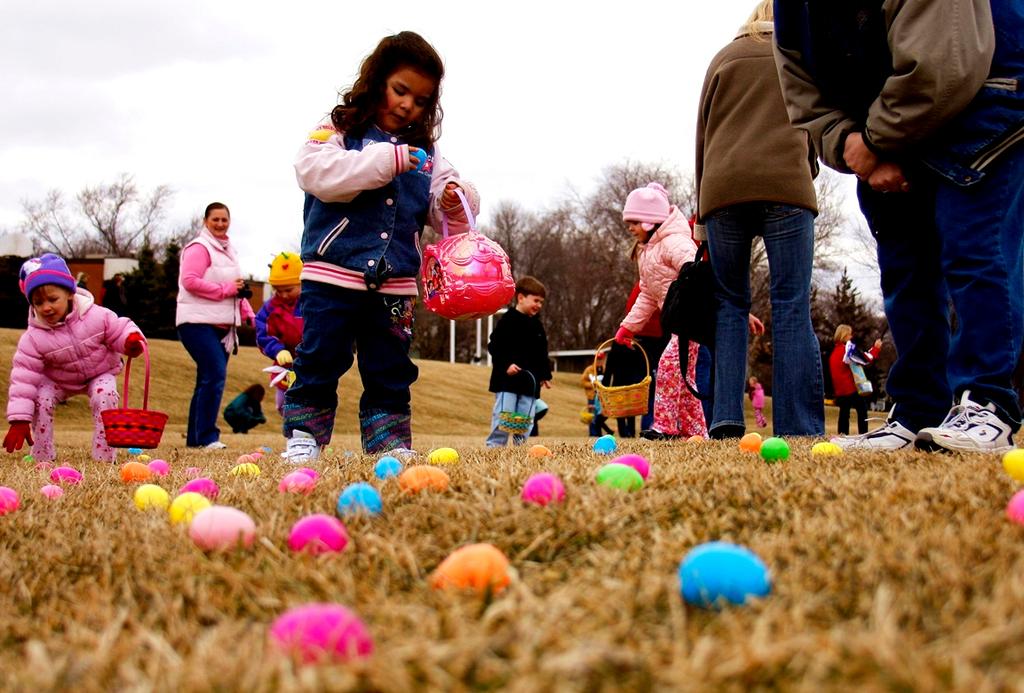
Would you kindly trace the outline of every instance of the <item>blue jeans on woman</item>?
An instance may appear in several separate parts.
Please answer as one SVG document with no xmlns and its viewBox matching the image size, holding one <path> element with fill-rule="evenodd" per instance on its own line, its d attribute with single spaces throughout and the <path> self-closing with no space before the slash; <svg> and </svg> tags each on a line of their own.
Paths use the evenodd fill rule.
<svg viewBox="0 0 1024 693">
<path fill-rule="evenodd" d="M 186 323 L 177 326 L 179 337 L 184 347 L 196 364 L 197 369 L 195 386 L 189 409 L 186 443 L 188 447 L 202 447 L 219 440 L 220 429 L 216 426 L 226 380 L 228 355 L 221 341 L 223 332 L 211 324 Z"/>
<path fill-rule="evenodd" d="M 772 392 L 773 434 L 779 436 L 819 436 L 824 434 L 823 379 L 820 352 L 810 317 L 810 293 L 814 238 L 814 217 L 811 211 L 791 205 L 756 202 L 730 206 L 711 214 L 706 221 L 712 265 L 716 281 L 716 296 L 719 300 L 714 361 L 714 413 L 710 431 L 723 426 L 743 428 L 750 302 L 749 278 L 752 240 L 759 235 L 763 237 L 769 263 L 773 362 Z"/>
</svg>

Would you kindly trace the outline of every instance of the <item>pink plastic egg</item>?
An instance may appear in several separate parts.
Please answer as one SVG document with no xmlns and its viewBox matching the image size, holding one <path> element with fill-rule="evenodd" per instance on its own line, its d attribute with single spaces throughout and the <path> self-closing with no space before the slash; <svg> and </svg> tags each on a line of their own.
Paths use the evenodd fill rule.
<svg viewBox="0 0 1024 693">
<path fill-rule="evenodd" d="M 315 481 L 319 480 L 320 474 L 315 470 L 307 467 L 303 467 L 296 470 L 309 476 Z"/>
<path fill-rule="evenodd" d="M 211 500 L 215 500 L 219 494 L 219 486 L 211 479 L 202 477 L 192 479 L 184 484 L 179 490 L 178 495 L 188 492 L 196 492 Z"/>
<path fill-rule="evenodd" d="M 553 502 L 563 502 L 565 495 L 564 485 L 556 475 L 549 473 L 538 473 L 531 476 L 523 486 L 521 497 L 524 502 L 545 506 Z"/>
<path fill-rule="evenodd" d="M 629 466 L 635 469 L 645 481 L 648 478 L 650 467 L 648 460 L 642 456 L 637 454 L 626 454 L 612 460 L 613 463 L 617 463 Z"/>
<path fill-rule="evenodd" d="M 43 486 L 40 490 L 41 495 L 48 499 L 56 499 L 61 497 L 64 493 L 63 489 L 60 486 L 49 484 Z"/>
<path fill-rule="evenodd" d="M 270 637 L 279 648 L 304 663 L 310 663 L 327 660 L 346 660 L 369 656 L 373 651 L 373 641 L 364 623 L 350 610 L 338 604 L 314 603 L 290 609 L 276 619 L 270 629 Z"/>
<path fill-rule="evenodd" d="M 12 488 L 0 486 L 0 516 L 13 512 L 20 507 L 20 498 L 18 493 Z"/>
<path fill-rule="evenodd" d="M 45 472 L 50 472 L 53 468 L 53 464 L 49 462 L 39 462 L 34 465 L 34 469 L 38 471 Z"/>
<path fill-rule="evenodd" d="M 203 470 L 199 467 L 192 466 L 185 468 L 184 473 L 187 479 L 192 479 L 197 478 L 201 476 Z"/>
<path fill-rule="evenodd" d="M 254 463 L 258 460 L 249 454 L 245 454 L 238 456 L 235 464 L 243 464 Z"/>
<path fill-rule="evenodd" d="M 255 539 L 255 523 L 249 515 L 242 511 L 231 507 L 214 505 L 199 511 L 193 518 L 189 528 L 189 534 L 194 543 L 200 548 L 206 551 L 223 551 L 243 547 L 247 548 L 252 545 Z"/>
<path fill-rule="evenodd" d="M 289 548 L 294 551 L 303 551 L 315 555 L 332 552 L 340 552 L 345 548 L 349 540 L 344 524 L 337 518 L 326 514 L 314 514 L 302 518 L 294 524 L 289 534 L 288 543 Z"/>
<path fill-rule="evenodd" d="M 303 493 L 307 494 L 313 491 L 316 486 L 316 480 L 305 473 L 301 471 L 292 471 L 285 475 L 282 479 L 279 485 L 279 491 L 283 493 Z"/>
<path fill-rule="evenodd" d="M 147 466 L 156 476 L 166 476 L 170 470 L 169 464 L 164 459 L 156 459 L 149 462 Z"/>
<path fill-rule="evenodd" d="M 1024 525 L 1024 489 L 1014 494 L 1010 500 L 1006 508 L 1006 514 L 1009 519 L 1019 524 Z"/>
<path fill-rule="evenodd" d="M 83 478 L 82 474 L 73 468 L 65 466 L 60 466 L 51 470 L 50 475 L 50 480 L 56 483 L 63 484 L 77 484 L 81 482 Z"/>
</svg>

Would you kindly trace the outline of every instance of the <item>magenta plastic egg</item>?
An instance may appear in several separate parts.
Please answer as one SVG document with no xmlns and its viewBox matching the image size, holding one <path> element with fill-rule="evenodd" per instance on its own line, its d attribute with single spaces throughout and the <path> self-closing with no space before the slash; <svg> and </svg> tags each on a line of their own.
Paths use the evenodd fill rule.
<svg viewBox="0 0 1024 693">
<path fill-rule="evenodd" d="M 499 244 L 473 230 L 466 233 L 450 236 L 426 248 L 423 255 L 422 276 L 424 291 L 424 303 L 430 311 L 452 320 L 467 320 L 491 315 L 510 302 L 515 293 L 515 285 L 508 256 Z"/>
<path fill-rule="evenodd" d="M 538 473 L 531 476 L 524 485 L 520 496 L 524 502 L 545 506 L 551 503 L 563 502 L 565 495 L 564 483 L 555 475 L 550 473 Z"/>
<path fill-rule="evenodd" d="M 332 552 L 339 552 L 345 549 L 349 540 L 344 524 L 338 518 L 324 514 L 314 514 L 302 518 L 294 524 L 289 534 L 288 543 L 289 548 L 294 551 L 303 551 L 315 555 Z"/>
<path fill-rule="evenodd" d="M 1019 524 L 1024 525 L 1024 489 L 1014 494 L 1010 500 L 1006 508 L 1006 514 L 1009 519 Z"/>
<path fill-rule="evenodd" d="M 50 480 L 56 483 L 63 484 L 77 484 L 81 482 L 83 478 L 82 474 L 73 468 L 65 466 L 60 466 L 51 470 L 50 475 Z"/>
<path fill-rule="evenodd" d="M 307 474 L 301 471 L 292 471 L 285 475 L 279 484 L 279 491 L 283 493 L 303 493 L 307 494 L 313 491 L 316 486 L 316 480 L 311 477 Z"/>
<path fill-rule="evenodd" d="M 194 543 L 200 548 L 206 551 L 224 551 L 242 547 L 246 548 L 252 545 L 255 539 L 255 523 L 249 515 L 242 511 L 232 507 L 215 505 L 204 509 L 195 514 L 189 527 L 189 534 Z"/>
<path fill-rule="evenodd" d="M 219 494 L 219 487 L 212 479 L 201 477 L 192 479 L 184 484 L 179 490 L 178 494 L 189 492 L 199 493 L 210 500 L 215 500 Z"/>
<path fill-rule="evenodd" d="M 645 480 L 648 478 L 650 467 L 648 460 L 642 456 L 637 454 L 627 454 L 616 458 L 612 462 L 626 465 L 634 468 L 641 476 Z"/>
<path fill-rule="evenodd" d="M 323 603 L 314 603 L 290 609 L 276 619 L 270 627 L 270 638 L 280 649 L 304 663 L 333 660 L 343 661 L 368 656 L 373 653 L 373 641 L 365 625 L 352 611 L 340 605 Z"/>
<path fill-rule="evenodd" d="M 0 486 L 0 515 L 4 515 L 16 511 L 20 506 L 20 498 L 18 492 L 11 488 Z"/>
<path fill-rule="evenodd" d="M 147 466 L 156 476 L 166 476 L 170 470 L 169 464 L 164 459 L 156 459 L 149 462 Z"/>
<path fill-rule="evenodd" d="M 41 495 L 48 499 L 56 499 L 61 497 L 64 493 L 63 489 L 60 486 L 49 484 L 43 486 L 40 490 Z"/>
</svg>

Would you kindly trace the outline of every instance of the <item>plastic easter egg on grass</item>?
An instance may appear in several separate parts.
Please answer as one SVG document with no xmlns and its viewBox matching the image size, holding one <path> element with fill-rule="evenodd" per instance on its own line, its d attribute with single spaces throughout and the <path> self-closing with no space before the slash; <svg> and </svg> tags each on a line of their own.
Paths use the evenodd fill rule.
<svg viewBox="0 0 1024 693">
<path fill-rule="evenodd" d="M 685 442 L 693 444 L 700 443 L 704 443 L 706 439 L 703 435 L 692 435 L 687 438 Z"/>
<path fill-rule="evenodd" d="M 752 432 L 744 435 L 739 442 L 739 447 L 741 451 L 757 453 L 760 451 L 762 443 L 762 438 L 760 434 L 756 432 Z"/>
<path fill-rule="evenodd" d="M 521 496 L 523 502 L 544 506 L 550 503 L 561 503 L 565 497 L 564 485 L 557 475 L 549 473 L 537 473 L 528 478 L 522 489 Z"/>
<path fill-rule="evenodd" d="M 365 625 L 352 611 L 340 605 L 323 603 L 314 603 L 290 609 L 276 619 L 270 627 L 270 637 L 276 646 L 299 661 L 307 664 L 322 661 L 344 661 L 370 656 L 373 651 L 373 641 Z"/>
<path fill-rule="evenodd" d="M 1024 491 L 1019 491 L 1013 495 L 1008 504 L 1006 510 L 1007 517 L 1011 520 L 1019 524 L 1024 525 Z"/>
<path fill-rule="evenodd" d="M 289 534 L 288 545 L 291 550 L 297 552 L 303 551 L 315 555 L 326 553 L 343 551 L 349 542 L 349 538 L 344 524 L 338 518 L 324 514 L 314 514 L 299 519 L 293 526 Z"/>
<path fill-rule="evenodd" d="M 432 464 L 443 465 L 452 465 L 459 462 L 459 454 L 455 449 L 448 447 L 442 447 L 431 451 L 428 456 L 428 462 Z"/>
<path fill-rule="evenodd" d="M 650 470 L 650 464 L 647 459 L 640 455 L 636 454 L 626 454 L 613 459 L 611 463 L 623 464 L 634 468 L 645 481 L 648 478 Z"/>
<path fill-rule="evenodd" d="M 61 497 L 64 493 L 63 489 L 59 486 L 50 484 L 46 484 L 40 490 L 40 494 L 47 499 L 53 500 Z"/>
<path fill-rule="evenodd" d="M 202 474 L 202 468 L 194 466 L 190 466 L 185 468 L 184 473 L 186 478 L 190 479 L 199 478 Z"/>
<path fill-rule="evenodd" d="M 308 467 L 304 467 L 294 470 L 305 474 L 311 478 L 315 481 L 318 481 L 320 477 L 320 473 L 313 469 Z"/>
<path fill-rule="evenodd" d="M 150 455 L 146 454 L 141 454 L 137 456 L 137 460 L 142 463 L 147 464 L 152 459 Z"/>
<path fill-rule="evenodd" d="M 20 498 L 18 492 L 9 487 L 0 486 L 0 515 L 4 515 L 16 511 L 20 506 Z"/>
<path fill-rule="evenodd" d="M 269 446 L 262 446 L 260 449 L 263 453 L 268 454 L 272 453 L 273 452 L 273 448 Z"/>
<path fill-rule="evenodd" d="M 305 473 L 297 470 L 287 473 L 281 480 L 278 488 L 281 493 L 300 493 L 307 494 L 313 491 L 316 486 L 316 480 Z"/>
<path fill-rule="evenodd" d="M 142 454 L 142 449 L 137 447 L 130 447 L 127 451 L 129 455 L 136 456 Z"/>
<path fill-rule="evenodd" d="M 811 453 L 812 457 L 839 456 L 843 454 L 842 448 L 837 444 L 830 442 L 820 442 L 813 445 L 811 449 Z"/>
<path fill-rule="evenodd" d="M 178 494 L 193 493 L 197 493 L 212 501 L 218 497 L 219 493 L 219 486 L 211 479 L 204 477 L 199 477 L 186 482 L 179 490 Z"/>
<path fill-rule="evenodd" d="M 788 459 L 790 452 L 789 444 L 784 439 L 777 437 L 770 437 L 762 442 L 760 453 L 763 459 L 770 464 L 780 461 L 784 461 Z"/>
<path fill-rule="evenodd" d="M 405 492 L 416 493 L 424 490 L 443 491 L 448 489 L 450 482 L 448 475 L 441 469 L 427 465 L 416 465 L 406 469 L 398 478 L 400 488 Z"/>
<path fill-rule="evenodd" d="M 255 478 L 259 476 L 261 472 L 260 468 L 253 462 L 243 462 L 232 467 L 229 473 L 233 476 L 248 478 Z"/>
<path fill-rule="evenodd" d="M 336 512 L 343 517 L 347 517 L 359 514 L 373 516 L 380 514 L 382 510 L 382 499 L 377 489 L 366 483 L 359 482 L 348 486 L 340 494 L 337 503 Z"/>
<path fill-rule="evenodd" d="M 401 473 L 403 465 L 400 460 L 393 456 L 387 455 L 380 458 L 374 466 L 374 474 L 379 479 L 387 479 L 396 476 Z"/>
<path fill-rule="evenodd" d="M 596 476 L 596 480 L 599 485 L 631 492 L 642 488 L 644 481 L 639 472 L 631 466 L 617 463 L 609 463 L 599 469 Z"/>
<path fill-rule="evenodd" d="M 133 496 L 133 501 L 136 507 L 140 510 L 165 510 L 169 507 L 170 501 L 168 492 L 159 486 L 154 484 L 144 484 L 135 489 Z"/>
<path fill-rule="evenodd" d="M 771 590 L 771 582 L 767 568 L 758 556 L 747 548 L 726 542 L 711 542 L 700 545 L 688 552 L 681 563 L 678 572 L 683 598 L 689 603 L 700 606 L 718 608 L 725 603 L 744 604 L 749 598 L 766 596 Z"/>
<path fill-rule="evenodd" d="M 1002 460 L 1002 465 L 1007 474 L 1017 482 L 1024 482 L 1024 449 L 1015 449 L 1004 453 Z"/>
<path fill-rule="evenodd" d="M 168 508 L 169 517 L 172 524 L 178 524 L 183 522 L 187 524 L 191 522 L 196 514 L 200 511 L 210 507 L 212 503 L 206 497 L 196 492 L 185 492 L 173 499 Z"/>
<path fill-rule="evenodd" d="M 236 460 L 236 465 L 240 465 L 245 464 L 257 462 L 250 454 L 241 454 Z"/>
<path fill-rule="evenodd" d="M 30 453 L 28 453 L 23 456 L 22 461 L 28 463 L 30 463 L 34 461 L 34 456 Z"/>
<path fill-rule="evenodd" d="M 60 466 L 51 470 L 50 475 L 50 480 L 56 483 L 64 485 L 72 484 L 72 485 L 81 483 L 83 477 L 81 473 L 72 467 Z"/>
<path fill-rule="evenodd" d="M 430 584 L 436 589 L 471 589 L 482 593 L 488 591 L 495 593 L 502 591 L 510 582 L 508 559 L 499 549 L 489 543 L 478 543 L 459 548 L 442 561 L 431 575 Z"/>
<path fill-rule="evenodd" d="M 51 463 L 47 462 L 39 462 L 34 465 L 34 468 L 36 471 L 47 472 L 51 471 L 55 466 Z"/>
<path fill-rule="evenodd" d="M 142 482 L 147 481 L 153 476 L 153 472 L 143 463 L 135 461 L 130 461 L 121 466 L 120 471 L 120 478 L 125 483 Z"/>
<path fill-rule="evenodd" d="M 601 454 L 611 454 L 615 452 L 617 448 L 617 443 L 615 439 L 612 435 L 605 435 L 600 437 L 594 442 L 593 447 L 594 452 Z"/>
<path fill-rule="evenodd" d="M 536 444 L 529 449 L 528 456 L 531 458 L 539 458 L 551 456 L 553 455 L 552 451 L 544 445 Z"/>
<path fill-rule="evenodd" d="M 198 547 L 205 551 L 225 551 L 249 547 L 254 543 L 256 530 L 255 523 L 247 513 L 233 507 L 214 505 L 197 512 L 190 523 L 189 536 Z"/>
<path fill-rule="evenodd" d="M 155 459 L 147 463 L 147 466 L 154 475 L 159 476 L 166 476 L 170 470 L 170 465 L 166 460 L 160 459 Z"/>
</svg>

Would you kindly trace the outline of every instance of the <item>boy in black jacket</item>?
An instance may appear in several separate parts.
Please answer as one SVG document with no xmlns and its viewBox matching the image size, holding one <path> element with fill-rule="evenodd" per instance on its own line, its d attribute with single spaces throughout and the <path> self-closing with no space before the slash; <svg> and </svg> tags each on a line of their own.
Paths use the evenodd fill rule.
<svg viewBox="0 0 1024 693">
<path fill-rule="evenodd" d="M 543 306 L 546 293 L 544 285 L 533 276 L 523 276 L 516 285 L 515 308 L 507 311 L 499 320 L 489 338 L 488 350 L 491 355 L 493 367 L 488 391 L 495 393 L 495 403 L 492 414 L 491 432 L 486 441 L 487 447 L 500 447 L 507 445 L 509 434 L 498 427 L 500 412 L 516 412 L 533 415 L 541 386 L 550 388 L 552 376 L 548 357 L 546 333 L 538 315 Z M 522 434 L 513 434 L 514 445 L 524 444 L 529 430 Z"/>
</svg>

